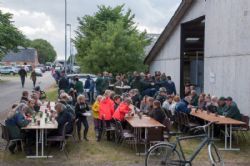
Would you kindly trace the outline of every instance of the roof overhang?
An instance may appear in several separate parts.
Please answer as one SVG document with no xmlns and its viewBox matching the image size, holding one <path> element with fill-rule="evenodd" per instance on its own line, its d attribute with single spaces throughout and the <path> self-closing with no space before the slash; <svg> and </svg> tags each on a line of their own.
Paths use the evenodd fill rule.
<svg viewBox="0 0 250 166">
<path fill-rule="evenodd" d="M 146 57 L 144 61 L 144 64 L 150 65 L 150 64 L 154 59 L 157 55 L 162 47 L 163 47 L 165 43 L 168 39 L 169 37 L 178 25 L 184 15 L 188 10 L 191 6 L 191 4 L 196 0 L 182 0 L 182 1 L 172 17 L 167 25 L 152 48 Z"/>
</svg>

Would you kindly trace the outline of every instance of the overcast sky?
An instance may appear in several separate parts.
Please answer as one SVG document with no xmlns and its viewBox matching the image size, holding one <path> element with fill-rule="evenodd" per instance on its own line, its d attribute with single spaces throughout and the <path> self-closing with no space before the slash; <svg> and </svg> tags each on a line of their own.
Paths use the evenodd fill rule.
<svg viewBox="0 0 250 166">
<path fill-rule="evenodd" d="M 57 53 L 59 59 L 64 59 L 64 24 L 65 0 L 0 0 L 0 9 L 4 12 L 11 12 L 14 16 L 13 20 L 15 25 L 30 39 L 42 38 L 48 40 L 54 47 Z M 105 5 L 114 6 L 124 4 L 126 8 L 130 8 L 135 15 L 135 20 L 137 23 L 140 30 L 145 30 L 149 33 L 158 33 L 160 34 L 177 8 L 181 1 L 182 0 L 67 0 L 68 17 L 68 21 L 72 26 L 72 30 L 76 30 L 77 26 L 78 26 L 77 17 L 81 17 L 85 15 L 93 15 L 97 10 L 97 5 Z"/>
</svg>

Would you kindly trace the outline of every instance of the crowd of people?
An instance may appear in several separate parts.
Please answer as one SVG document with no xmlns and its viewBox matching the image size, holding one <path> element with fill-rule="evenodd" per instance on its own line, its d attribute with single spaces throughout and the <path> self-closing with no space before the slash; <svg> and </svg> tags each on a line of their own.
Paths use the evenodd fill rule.
<svg viewBox="0 0 250 166">
<path fill-rule="evenodd" d="M 99 74 L 95 82 L 89 75 L 84 85 L 77 77 L 70 81 L 66 78 L 65 73 L 62 72 L 58 84 L 58 100 L 55 106 L 55 118 L 58 123 L 58 129 L 50 132 L 49 135 L 61 135 L 63 126 L 67 122 L 69 123 L 66 132 L 71 133 L 73 129 L 73 123 L 77 118 L 77 131 L 79 140 L 88 141 L 88 134 L 89 126 L 88 117 L 92 111 L 93 122 L 97 141 L 101 141 L 104 125 L 107 129 L 116 121 L 120 121 L 123 127 L 126 127 L 125 117 L 129 114 L 134 114 L 134 108 L 139 108 L 141 114 L 145 114 L 162 123 L 166 117 L 166 110 L 170 110 L 173 116 L 177 111 L 189 114 L 192 108 L 197 108 L 235 119 L 241 120 L 241 114 L 236 104 L 231 97 L 221 97 L 219 98 L 202 93 L 198 95 L 193 85 L 185 85 L 185 97 L 181 98 L 176 92 L 175 85 L 170 76 L 166 76 L 164 73 L 156 72 L 153 76 L 149 74 L 135 72 L 132 74 L 117 74 L 114 78 L 111 73 L 105 72 Z M 20 103 L 13 106 L 13 109 L 8 116 L 5 122 L 10 131 L 11 138 L 27 138 L 29 143 L 34 137 L 34 133 L 21 130 L 21 127 L 28 125 L 32 114 L 39 111 L 42 101 L 39 100 L 39 92 L 34 91 L 30 96 L 28 92 L 24 90 Z M 115 86 L 126 86 L 130 86 L 130 89 L 122 92 L 117 90 Z M 9 146 L 10 153 L 14 153 L 15 143 Z M 110 141 L 112 136 L 110 132 L 107 132 L 107 140 Z M 87 88 L 87 95 L 84 93 Z M 30 152 L 29 147 L 27 152 Z M 81 131 L 83 125 L 83 132 Z M 80 135 L 83 133 L 83 137 Z"/>
</svg>

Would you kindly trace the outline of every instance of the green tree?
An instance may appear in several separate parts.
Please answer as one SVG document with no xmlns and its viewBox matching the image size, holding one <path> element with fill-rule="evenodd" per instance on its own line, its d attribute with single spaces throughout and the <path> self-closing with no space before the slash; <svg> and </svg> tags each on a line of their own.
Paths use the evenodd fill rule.
<svg viewBox="0 0 250 166">
<path fill-rule="evenodd" d="M 13 25 L 11 20 L 12 18 L 12 14 L 8 13 L 3 13 L 0 9 L 0 59 L 6 53 L 11 50 L 16 51 L 18 46 L 26 46 L 26 40 L 24 35 Z"/>
<path fill-rule="evenodd" d="M 78 53 L 77 58 L 78 61 L 85 72 L 91 72 L 95 73 L 105 71 L 116 73 L 122 72 L 124 73 L 129 71 L 138 70 L 144 70 L 145 66 L 143 65 L 143 61 L 145 56 L 144 49 L 150 42 L 146 36 L 146 32 L 139 32 L 133 20 L 135 15 L 131 14 L 131 10 L 124 12 L 123 10 L 124 4 L 113 8 L 104 6 L 98 6 L 98 12 L 93 16 L 87 15 L 81 18 L 78 18 L 79 24 L 78 29 L 76 32 L 76 37 L 74 41 Z"/>
<path fill-rule="evenodd" d="M 47 41 L 43 39 L 36 39 L 32 41 L 29 41 L 29 46 L 35 48 L 36 48 L 36 49 L 38 53 L 38 57 L 39 63 L 45 64 L 47 62 L 53 62 L 55 59 L 57 55 L 56 52 L 51 44 Z"/>
</svg>

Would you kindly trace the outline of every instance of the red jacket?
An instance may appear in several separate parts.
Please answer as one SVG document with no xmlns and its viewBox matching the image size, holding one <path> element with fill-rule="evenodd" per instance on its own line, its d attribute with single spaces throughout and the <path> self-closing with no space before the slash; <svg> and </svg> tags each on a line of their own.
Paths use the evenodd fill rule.
<svg viewBox="0 0 250 166">
<path fill-rule="evenodd" d="M 131 110 L 129 107 L 130 106 L 126 103 L 122 102 L 118 107 L 115 112 L 113 116 L 113 118 L 119 121 L 123 121 L 125 116 L 125 114 L 129 113 Z"/>
<path fill-rule="evenodd" d="M 111 120 L 114 113 L 114 104 L 113 100 L 112 100 L 108 97 L 106 98 L 102 100 L 101 100 L 99 108 L 99 118 L 101 121 L 104 117 L 104 120 Z"/>
</svg>

